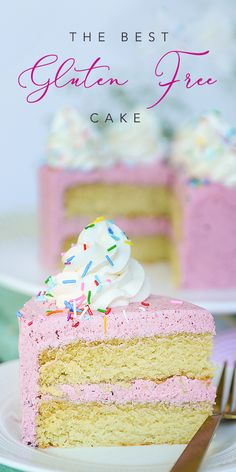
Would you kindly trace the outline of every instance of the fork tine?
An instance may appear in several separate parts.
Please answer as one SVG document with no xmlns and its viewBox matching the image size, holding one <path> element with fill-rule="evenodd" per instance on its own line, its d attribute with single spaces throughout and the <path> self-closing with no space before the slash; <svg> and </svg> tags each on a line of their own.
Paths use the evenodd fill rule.
<svg viewBox="0 0 236 472">
<path fill-rule="evenodd" d="M 223 367 L 218 385 L 216 393 L 216 401 L 214 411 L 216 413 L 222 413 L 223 407 L 222 403 L 223 398 L 224 388 L 226 377 L 226 373 L 227 363 L 225 360 Z"/>
<path fill-rule="evenodd" d="M 225 407 L 225 411 L 226 415 L 228 413 L 234 412 L 232 410 L 233 406 L 234 394 L 234 390 L 236 374 L 236 361 L 234 364 L 233 372 L 230 385 L 229 393 L 227 402 Z M 236 408 L 235 406 L 235 410 L 236 412 Z"/>
</svg>

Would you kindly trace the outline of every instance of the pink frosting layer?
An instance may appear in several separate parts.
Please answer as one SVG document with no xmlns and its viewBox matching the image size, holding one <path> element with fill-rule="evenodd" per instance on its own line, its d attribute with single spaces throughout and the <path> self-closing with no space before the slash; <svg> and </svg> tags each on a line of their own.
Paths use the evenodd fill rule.
<svg viewBox="0 0 236 472">
<path fill-rule="evenodd" d="M 140 165 L 133 167 L 128 167 L 124 165 L 115 166 L 104 169 L 97 169 L 90 172 L 85 172 L 77 170 L 54 169 L 46 165 L 41 167 L 39 171 L 40 201 L 39 200 L 40 226 L 40 242 L 41 258 L 44 266 L 53 271 L 57 265 L 63 243 L 65 239 L 79 233 L 89 222 L 89 218 L 67 218 L 64 212 L 64 193 L 67 188 L 76 185 L 91 184 L 97 182 L 111 184 L 117 184 L 160 185 L 171 186 L 173 176 L 172 172 L 164 162 L 158 161 L 149 165 Z M 170 229 L 168 220 L 164 218 L 135 218 L 132 222 L 127 218 L 118 218 L 116 222 L 130 237 L 139 235 L 150 234 L 170 234 Z"/>
<path fill-rule="evenodd" d="M 213 183 L 209 183 L 205 185 L 194 185 L 180 175 L 179 180 L 176 184 L 176 193 L 181 204 L 182 210 L 182 218 L 181 239 L 176 240 L 176 246 L 180 262 L 181 279 L 180 283 L 182 287 L 198 289 L 209 289 L 213 288 L 224 289 L 232 289 L 236 287 L 236 236 L 236 187 L 226 187 L 220 184 Z"/>
<path fill-rule="evenodd" d="M 99 168 L 89 171 L 75 170 L 54 168 L 47 165 L 42 166 L 41 170 L 44 175 L 47 174 L 52 176 L 65 187 L 82 183 L 80 184 L 103 182 L 109 184 L 121 183 L 124 184 L 137 184 L 146 185 L 159 184 L 170 185 L 172 181 L 172 172 L 169 167 L 164 161 L 158 159 L 151 163 L 140 164 L 133 166 L 129 166 L 125 164 L 117 164 L 117 165 L 104 168 Z"/>
<path fill-rule="evenodd" d="M 184 376 L 175 376 L 158 383 L 151 381 L 139 379 L 132 382 L 128 385 L 103 383 L 99 384 L 71 385 L 59 385 L 58 388 L 62 393 L 61 399 L 76 403 L 83 403 L 94 402 L 124 404 L 128 402 L 137 403 L 152 403 L 163 402 L 178 405 L 186 403 L 208 402 L 213 403 L 215 398 L 215 387 L 210 381 L 206 381 L 195 379 L 190 379 Z M 46 395 L 42 397 L 42 401 L 48 401 L 57 398 L 50 395 Z"/>
<path fill-rule="evenodd" d="M 57 309 L 54 301 L 49 301 L 41 302 L 34 298 L 27 302 L 21 311 L 23 317 L 21 320 L 21 334 L 28 336 L 31 332 L 31 338 L 38 343 L 41 350 L 51 346 L 57 347 L 63 343 L 68 343 L 78 339 L 89 341 L 104 340 L 115 338 L 125 339 L 158 335 L 165 335 L 184 332 L 191 333 L 196 333 L 215 332 L 213 316 L 206 310 L 190 303 L 152 295 L 146 300 L 147 306 L 137 303 L 132 303 L 126 306 L 113 308 L 107 317 L 107 324 L 106 335 L 104 331 L 103 314 L 96 312 L 88 320 L 83 319 L 77 328 L 72 328 L 73 322 L 67 320 L 68 311 L 65 309 L 62 313 L 51 316 L 46 316 L 47 309 L 53 310 Z M 28 325 L 29 320 L 32 324 Z M 125 309 L 125 317 L 123 313 Z"/>
<path fill-rule="evenodd" d="M 107 317 L 107 331 L 104 335 L 103 315 L 97 311 L 88 320 L 83 319 L 77 327 L 73 327 L 73 321 L 67 321 L 67 310 L 57 315 L 46 316 L 47 310 L 56 308 L 54 302 L 43 302 L 33 298 L 25 304 L 21 312 L 24 316 L 19 320 L 20 328 L 19 347 L 20 357 L 20 368 L 22 403 L 22 436 L 25 443 L 35 444 L 35 419 L 40 401 L 38 383 L 39 368 L 38 363 L 38 356 L 41 351 L 50 347 L 55 348 L 80 339 L 88 341 L 106 340 L 114 338 L 127 339 L 138 337 L 173 334 L 182 332 L 191 333 L 201 333 L 208 332 L 214 334 L 215 330 L 213 317 L 208 311 L 189 303 L 153 295 L 146 300 L 148 307 L 136 302 L 125 307 L 114 308 Z M 125 308 L 126 317 L 122 314 Z"/>
</svg>

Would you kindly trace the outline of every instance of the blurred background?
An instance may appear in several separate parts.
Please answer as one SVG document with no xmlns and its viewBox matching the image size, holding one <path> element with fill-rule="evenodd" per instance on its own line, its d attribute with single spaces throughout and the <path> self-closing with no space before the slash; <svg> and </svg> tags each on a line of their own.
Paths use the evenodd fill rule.
<svg viewBox="0 0 236 472">
<path fill-rule="evenodd" d="M 6 242 L 14 236 L 17 242 L 16 252 L 21 250 L 21 243 L 25 244 L 24 234 L 37 240 L 37 170 L 45 158 L 45 152 L 51 119 L 57 110 L 68 105 L 74 106 L 87 118 L 91 112 L 96 111 L 104 115 L 112 110 L 114 115 L 131 107 L 141 107 L 153 102 L 156 97 L 156 89 L 153 71 L 158 58 L 165 52 L 173 48 L 201 51 L 209 49 L 210 54 L 206 61 L 193 61 L 189 57 L 185 63 L 187 70 L 193 70 L 197 77 L 203 74 L 217 78 L 217 87 L 210 87 L 206 90 L 193 89 L 187 93 L 183 86 L 176 87 L 162 104 L 151 111 L 163 123 L 166 130 L 171 132 L 184 122 L 209 110 L 218 109 L 229 122 L 235 123 L 235 106 L 233 98 L 236 84 L 236 13 L 234 0 L 200 0 L 196 2 L 147 0 L 144 5 L 142 0 L 131 1 L 119 0 L 119 6 L 106 0 L 81 2 L 77 0 L 32 2 L 23 0 L 6 2 L 2 7 L 1 23 L 2 69 L 1 83 L 2 125 L 2 172 L 0 210 L 1 238 L 6 253 Z M 71 89 L 50 90 L 44 101 L 29 105 L 25 99 L 25 91 L 18 86 L 17 77 L 22 70 L 33 65 L 38 58 L 48 53 L 57 53 L 62 59 L 74 55 L 82 65 L 89 65 L 95 57 L 101 56 L 104 61 L 109 63 L 114 74 L 129 79 L 130 86 L 125 94 L 102 88 L 89 90 Z M 19 279 L 15 284 L 5 269 L 0 267 L 0 360 L 3 361 L 17 357 L 17 326 L 16 311 L 29 296 L 26 285 Z M 230 329 L 231 334 L 234 324 L 234 316 L 217 317 L 219 332 Z M 36 245 L 25 261 L 25 266 L 37 264 Z M 130 40 L 124 45 L 116 39 L 122 31 L 128 31 Z M 83 43 L 81 39 L 83 32 L 92 32 L 92 43 Z M 96 35 L 98 31 L 106 31 L 106 42 L 99 44 Z M 155 31 L 157 40 L 151 44 L 146 40 L 149 31 Z M 143 40 L 140 44 L 133 41 L 135 31 L 141 31 Z M 161 39 L 160 31 L 169 31 L 166 43 Z M 69 31 L 77 31 L 76 39 L 72 44 Z M 12 260 L 13 254 L 7 255 Z"/>
</svg>

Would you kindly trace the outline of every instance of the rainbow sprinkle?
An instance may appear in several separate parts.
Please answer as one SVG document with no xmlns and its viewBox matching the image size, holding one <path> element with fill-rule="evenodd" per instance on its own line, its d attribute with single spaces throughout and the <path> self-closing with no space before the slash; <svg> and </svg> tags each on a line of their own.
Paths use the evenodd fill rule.
<svg viewBox="0 0 236 472">
<path fill-rule="evenodd" d="M 121 239 L 118 237 L 114 234 L 111 235 L 111 236 L 115 241 L 119 241 Z"/>
<path fill-rule="evenodd" d="M 97 217 L 94 221 L 94 223 L 97 223 L 102 221 L 106 218 L 103 216 L 99 216 L 101 217 Z"/>
<path fill-rule="evenodd" d="M 107 319 L 105 315 L 104 317 L 104 335 L 106 335 L 107 327 Z"/>
<path fill-rule="evenodd" d="M 110 257 L 107 255 L 105 256 L 111 266 L 114 266 L 114 264 Z"/>
<path fill-rule="evenodd" d="M 71 303 L 66 300 L 64 300 L 64 303 L 65 307 L 71 311 L 73 311 L 73 307 Z"/>
<path fill-rule="evenodd" d="M 86 230 L 95 226 L 95 224 L 93 223 L 91 224 L 86 226 L 84 229 L 86 229 Z"/>
<path fill-rule="evenodd" d="M 93 314 L 93 313 L 90 307 L 88 306 L 87 308 L 89 309 L 87 310 L 89 315 L 92 316 Z"/>
<path fill-rule="evenodd" d="M 91 300 L 91 289 L 90 291 L 89 289 L 87 298 L 88 304 L 90 304 Z"/>
<path fill-rule="evenodd" d="M 90 260 L 88 264 L 86 266 L 82 274 L 82 278 L 84 278 L 89 270 L 92 264 L 92 260 Z"/>
<path fill-rule="evenodd" d="M 61 282 L 64 284 L 72 284 L 76 283 L 76 280 L 74 279 L 66 279 Z"/>
<path fill-rule="evenodd" d="M 75 328 L 79 326 L 80 322 L 78 320 L 76 323 L 71 326 L 74 328 Z"/>
<path fill-rule="evenodd" d="M 77 314 L 76 311 L 76 304 L 74 299 L 73 304 L 73 310 L 74 316 L 75 318 Z"/>
<path fill-rule="evenodd" d="M 66 263 L 70 263 L 75 257 L 75 255 L 72 255 L 72 256 L 67 259 L 66 258 Z"/>
<path fill-rule="evenodd" d="M 128 245 L 132 246 L 135 244 L 130 240 L 125 240 L 124 243 Z"/>
<path fill-rule="evenodd" d="M 107 250 L 108 252 L 116 248 L 117 246 L 115 243 L 114 245 L 108 248 Z"/>
<path fill-rule="evenodd" d="M 123 312 L 123 315 L 127 323 L 129 322 L 127 317 L 126 310 L 121 311 Z"/>
<path fill-rule="evenodd" d="M 48 316 L 58 313 L 63 313 L 63 310 L 47 310 L 46 316 Z"/>
<path fill-rule="evenodd" d="M 78 297 L 73 299 L 74 300 L 69 300 L 72 301 L 76 301 L 77 303 L 77 307 L 79 307 L 86 299 L 86 297 L 83 293 L 82 295 Z"/>
</svg>

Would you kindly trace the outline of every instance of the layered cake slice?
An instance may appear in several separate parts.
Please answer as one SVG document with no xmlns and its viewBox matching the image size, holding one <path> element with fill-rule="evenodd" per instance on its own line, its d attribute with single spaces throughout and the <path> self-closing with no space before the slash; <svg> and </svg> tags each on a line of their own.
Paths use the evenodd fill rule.
<svg viewBox="0 0 236 472">
<path fill-rule="evenodd" d="M 209 312 L 192 304 L 159 296 L 150 295 L 148 282 L 142 266 L 131 257 L 131 240 L 112 222 L 98 218 L 81 232 L 76 245 L 63 255 L 64 268 L 62 272 L 46 280 L 47 290 L 30 300 L 19 313 L 20 333 L 19 343 L 22 405 L 22 436 L 24 443 L 38 447 L 143 445 L 187 443 L 211 412 L 215 396 L 215 390 L 211 382 L 213 370 L 209 357 L 212 349 L 212 338 L 215 331 L 213 317 Z"/>
</svg>

